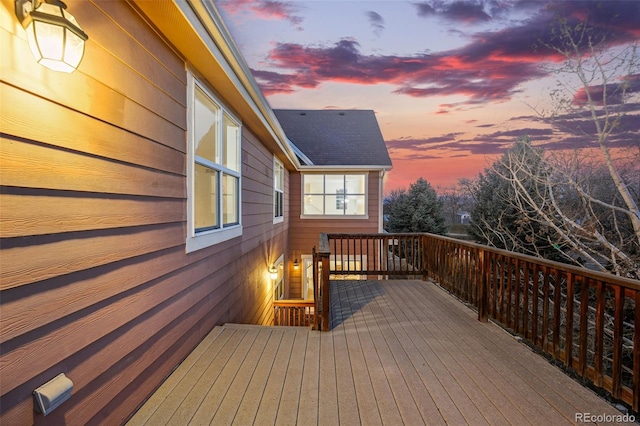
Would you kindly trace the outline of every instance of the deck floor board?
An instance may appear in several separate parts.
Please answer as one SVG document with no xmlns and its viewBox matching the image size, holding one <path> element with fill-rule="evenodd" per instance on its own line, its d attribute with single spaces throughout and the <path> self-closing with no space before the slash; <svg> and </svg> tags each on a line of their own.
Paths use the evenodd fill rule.
<svg viewBox="0 0 640 426">
<path fill-rule="evenodd" d="M 433 283 L 415 280 L 370 281 L 332 281 L 332 331 L 326 333 L 291 327 L 264 327 L 228 324 L 216 327 L 127 423 L 131 425 L 195 424 L 355 425 L 438 424 L 574 424 L 575 413 L 620 414 L 615 408 L 576 382 L 494 324 L 477 322 L 475 313 Z"/>
<path fill-rule="evenodd" d="M 270 338 L 252 375 L 250 381 L 240 402 L 232 423 L 240 426 L 254 423 L 262 398 L 264 394 L 269 376 L 273 368 L 279 348 L 284 336 L 284 332 L 274 330 L 269 334 Z"/>
</svg>

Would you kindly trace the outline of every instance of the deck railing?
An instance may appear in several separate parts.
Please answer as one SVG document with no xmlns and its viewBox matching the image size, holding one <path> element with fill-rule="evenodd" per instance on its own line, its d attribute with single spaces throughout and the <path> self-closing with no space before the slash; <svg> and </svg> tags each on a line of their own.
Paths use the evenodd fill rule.
<svg viewBox="0 0 640 426">
<path fill-rule="evenodd" d="M 466 303 L 476 308 L 481 321 L 493 320 L 526 340 L 595 386 L 606 390 L 616 399 L 624 401 L 638 411 L 640 407 L 640 286 L 639 281 L 510 252 L 455 239 L 428 234 L 370 234 L 364 235 L 322 234 L 315 264 L 323 263 L 316 275 L 318 288 L 324 289 L 316 312 L 322 320 L 321 330 L 329 330 L 329 282 L 332 276 L 345 275 L 373 279 L 409 276 L 430 278 Z"/>
<path fill-rule="evenodd" d="M 274 326 L 310 326 L 315 330 L 319 330 L 324 317 L 327 322 L 325 329 L 328 330 L 328 316 L 324 316 L 320 315 L 322 305 L 321 300 L 322 293 L 320 288 L 317 284 L 318 280 L 319 266 L 318 256 L 315 247 L 313 249 L 313 273 L 314 277 L 313 282 L 314 288 L 313 292 L 314 298 L 310 300 L 294 299 L 274 300 L 273 304 L 274 312 Z M 327 292 L 328 290 L 328 281 L 327 283 Z"/>
<path fill-rule="evenodd" d="M 315 309 L 313 300 L 275 300 L 273 304 L 274 308 L 274 325 L 279 326 L 311 326 L 314 322 L 314 317 Z"/>
</svg>

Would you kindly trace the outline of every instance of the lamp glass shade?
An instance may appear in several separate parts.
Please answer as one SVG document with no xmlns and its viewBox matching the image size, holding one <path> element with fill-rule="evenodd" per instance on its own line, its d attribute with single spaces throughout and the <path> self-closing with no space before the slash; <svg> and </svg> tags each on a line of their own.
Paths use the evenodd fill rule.
<svg viewBox="0 0 640 426">
<path fill-rule="evenodd" d="M 278 271 L 276 267 L 275 266 L 271 266 L 269 269 L 270 278 L 273 280 L 277 279 L 278 277 Z"/>
<path fill-rule="evenodd" d="M 70 73 L 76 69 L 82 59 L 84 52 L 84 43 L 87 37 L 81 30 L 74 17 L 59 6 L 42 2 L 35 10 L 31 12 L 29 22 L 25 28 L 29 45 L 33 55 L 38 63 L 52 70 Z"/>
</svg>

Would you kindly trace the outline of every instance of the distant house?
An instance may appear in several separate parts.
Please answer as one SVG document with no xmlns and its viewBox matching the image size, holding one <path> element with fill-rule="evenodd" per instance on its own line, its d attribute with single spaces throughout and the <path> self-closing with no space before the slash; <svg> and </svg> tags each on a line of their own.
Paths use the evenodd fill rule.
<svg viewBox="0 0 640 426">
<path fill-rule="evenodd" d="M 69 74 L 51 71 L 35 63 L 11 1 L 0 6 L 2 37 L 0 194 L 0 305 L 0 377 L 0 424 L 38 424 L 45 419 L 34 411 L 32 391 L 62 372 L 74 383 L 72 397 L 45 418 L 48 424 L 122 423 L 216 325 L 226 322 L 272 324 L 274 297 L 307 297 L 311 250 L 320 231 L 376 232 L 381 230 L 383 176 L 391 166 L 373 111 L 271 111 L 211 1 L 69 0 L 68 8 L 89 36 L 80 68 Z M 274 267 L 278 278 L 270 278 Z"/>
<path fill-rule="evenodd" d="M 469 224 L 471 220 L 471 217 L 469 212 L 465 211 L 458 211 L 456 214 L 456 223 L 461 224 Z"/>
</svg>

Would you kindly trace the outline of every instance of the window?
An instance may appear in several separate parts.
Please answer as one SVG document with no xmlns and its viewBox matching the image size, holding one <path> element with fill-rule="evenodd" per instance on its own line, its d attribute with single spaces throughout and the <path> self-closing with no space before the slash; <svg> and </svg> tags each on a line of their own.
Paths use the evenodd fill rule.
<svg viewBox="0 0 640 426">
<path fill-rule="evenodd" d="M 367 263 L 367 255 L 352 255 L 346 256 L 344 255 L 338 256 L 330 255 L 330 270 L 354 272 L 353 274 L 346 274 L 330 275 L 330 280 L 357 280 L 366 279 L 366 277 L 357 273 L 362 270 L 361 260 L 366 267 Z"/>
<path fill-rule="evenodd" d="M 367 215 L 366 200 L 367 174 L 362 174 L 302 174 L 303 184 L 303 200 L 302 216 L 363 216 Z"/>
<path fill-rule="evenodd" d="M 335 270 L 346 270 L 354 273 L 348 274 L 330 275 L 330 280 L 364 280 L 368 277 L 359 273 L 363 264 L 366 268 L 367 262 L 367 255 L 357 255 L 346 255 L 338 256 L 337 260 L 335 255 L 330 255 L 330 269 Z M 314 300 L 313 287 L 313 260 L 312 255 L 302 255 L 302 299 Z M 319 263 L 320 274 L 323 266 Z"/>
<path fill-rule="evenodd" d="M 240 123 L 216 99 L 207 89 L 190 74 L 189 79 L 188 136 L 188 204 L 188 221 L 187 252 L 196 250 L 242 235 L 240 203 L 241 157 L 241 140 Z"/>
<path fill-rule="evenodd" d="M 273 197 L 274 211 L 274 223 L 278 223 L 284 221 L 284 166 L 278 159 L 274 157 L 274 181 L 273 185 L 274 189 Z"/>
</svg>

